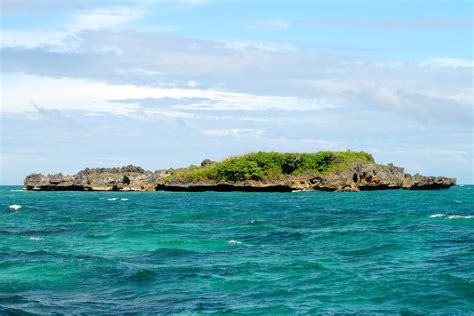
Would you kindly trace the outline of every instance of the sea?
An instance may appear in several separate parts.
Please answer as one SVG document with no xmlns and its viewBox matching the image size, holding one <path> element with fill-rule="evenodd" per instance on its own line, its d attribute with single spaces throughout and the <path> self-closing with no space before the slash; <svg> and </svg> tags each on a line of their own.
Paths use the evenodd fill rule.
<svg viewBox="0 0 474 316">
<path fill-rule="evenodd" d="M 392 190 L 350 193 L 319 192 L 265 193 L 224 192 L 40 192 L 22 191 L 20 186 L 0 186 L 0 314 L 20 315 L 39 314 L 174 314 L 182 315 L 221 314 L 253 315 L 322 314 L 440 314 L 473 315 L 474 309 L 474 185 L 458 185 L 447 190 L 425 191 Z"/>
</svg>

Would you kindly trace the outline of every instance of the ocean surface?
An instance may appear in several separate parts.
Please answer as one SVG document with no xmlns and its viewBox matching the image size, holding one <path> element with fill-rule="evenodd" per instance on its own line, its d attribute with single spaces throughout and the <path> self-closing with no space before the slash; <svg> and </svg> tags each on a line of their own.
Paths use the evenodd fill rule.
<svg viewBox="0 0 474 316">
<path fill-rule="evenodd" d="M 474 307 L 474 186 L 465 185 L 439 191 L 379 191 L 352 193 L 306 192 L 284 193 L 176 193 L 166 192 L 134 193 L 110 192 L 24 192 L 20 187 L 0 186 L 0 314 L 73 313 L 95 314 L 100 313 L 227 314 L 331 314 L 335 313 L 390 314 L 473 314 Z"/>
</svg>

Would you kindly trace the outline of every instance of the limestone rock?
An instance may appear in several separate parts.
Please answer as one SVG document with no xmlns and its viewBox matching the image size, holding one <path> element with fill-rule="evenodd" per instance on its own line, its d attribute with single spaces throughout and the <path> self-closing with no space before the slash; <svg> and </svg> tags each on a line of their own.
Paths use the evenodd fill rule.
<svg viewBox="0 0 474 316">
<path fill-rule="evenodd" d="M 87 168 L 80 171 L 75 175 L 69 176 L 65 176 L 60 173 L 46 176 L 39 174 L 32 174 L 26 177 L 24 181 L 24 187 L 28 190 L 53 190 L 58 191 L 62 190 L 91 191 L 154 191 L 158 180 L 168 174 L 166 171 L 154 172 L 148 171 L 136 166 L 129 165 L 118 168 Z"/>
<path fill-rule="evenodd" d="M 440 189 L 448 188 L 456 184 L 456 178 L 422 176 L 418 174 L 412 175 L 405 173 L 403 168 L 397 167 L 392 164 L 384 165 L 373 163 L 362 163 L 358 162 L 325 174 L 316 174 L 309 172 L 297 175 L 287 175 L 274 180 L 221 181 L 209 179 L 201 180 L 168 178 L 173 174 L 174 169 L 163 169 L 152 172 L 136 166 L 130 165 L 118 168 L 86 168 L 71 176 L 66 176 L 60 173 L 46 176 L 36 173 L 28 175 L 24 181 L 24 188 L 28 190 L 59 190 L 102 191 L 153 191 L 157 190 L 180 191 L 259 191 L 263 192 L 318 191 L 354 192 L 368 190 L 402 189 L 415 190 Z M 207 159 L 201 163 L 202 167 L 215 163 Z"/>
<path fill-rule="evenodd" d="M 321 174 L 305 173 L 295 176 L 289 176 L 283 179 L 271 181 L 257 181 L 253 180 L 226 182 L 221 182 L 212 180 L 200 181 L 184 180 L 174 179 L 163 181 L 159 180 L 157 186 L 156 190 L 181 191 L 270 191 L 279 192 L 302 191 L 327 191 L 354 192 L 372 190 L 399 189 L 407 189 L 411 190 L 422 189 L 436 189 L 447 188 L 455 184 L 456 180 L 452 178 L 440 177 L 426 177 L 418 175 L 412 176 L 405 174 L 403 168 L 397 167 L 392 164 L 385 165 L 381 165 L 373 163 L 354 163 L 347 168 L 342 170 L 337 170 L 327 174 Z"/>
</svg>

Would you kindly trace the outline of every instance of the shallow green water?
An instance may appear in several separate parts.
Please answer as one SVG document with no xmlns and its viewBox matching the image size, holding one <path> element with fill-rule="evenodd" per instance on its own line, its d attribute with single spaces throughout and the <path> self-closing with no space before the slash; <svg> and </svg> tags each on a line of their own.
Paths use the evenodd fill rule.
<svg viewBox="0 0 474 316">
<path fill-rule="evenodd" d="M 296 193 L 203 193 L 21 192 L 19 187 L 0 187 L 0 312 L 63 313 L 122 313 L 126 312 L 199 314 L 204 313 L 276 314 L 327 313 L 468 313 L 474 311 L 474 186 L 458 186 L 444 191 L 381 191 L 353 193 L 302 192 Z M 11 205 L 22 206 L 15 211 Z"/>
</svg>

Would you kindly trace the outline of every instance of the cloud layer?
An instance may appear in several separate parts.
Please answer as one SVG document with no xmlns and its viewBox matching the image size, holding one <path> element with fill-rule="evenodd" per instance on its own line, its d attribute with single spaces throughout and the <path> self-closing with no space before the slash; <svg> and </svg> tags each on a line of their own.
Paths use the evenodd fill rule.
<svg viewBox="0 0 474 316">
<path fill-rule="evenodd" d="M 440 173 L 461 177 L 464 182 L 472 182 L 472 123 L 473 117 L 472 60 L 446 56 L 437 56 L 417 61 L 397 61 L 361 55 L 350 49 L 343 52 L 317 50 L 286 42 L 191 37 L 138 27 L 134 23 L 153 15 L 145 6 L 136 7 L 124 1 L 115 7 L 105 3 L 99 7 L 88 1 L 62 7 L 62 2 L 42 3 L 45 11 L 60 10 L 66 12 L 61 23 L 47 25 L 41 29 L 2 29 L 1 53 L 2 68 L 1 101 L 2 136 L 2 170 L 9 170 L 1 176 L 3 182 L 17 182 L 27 171 L 50 171 L 51 165 L 74 173 L 80 167 L 135 162 L 151 169 L 199 162 L 203 158 L 219 159 L 228 155 L 255 150 L 307 151 L 352 149 L 372 151 L 379 160 L 407 166 L 410 172 Z M 352 28 L 458 28 L 473 24 L 469 21 L 448 19 L 440 20 L 382 20 L 336 19 L 332 20 L 274 19 L 263 26 L 268 27 L 287 28 L 296 23 Z M 6 2 L 6 11 L 25 10 L 33 6 L 32 2 Z"/>
</svg>

